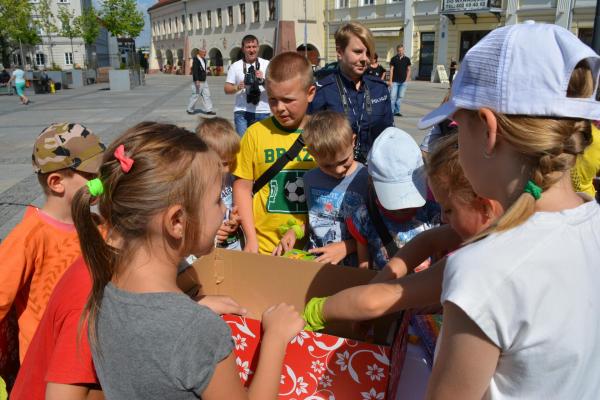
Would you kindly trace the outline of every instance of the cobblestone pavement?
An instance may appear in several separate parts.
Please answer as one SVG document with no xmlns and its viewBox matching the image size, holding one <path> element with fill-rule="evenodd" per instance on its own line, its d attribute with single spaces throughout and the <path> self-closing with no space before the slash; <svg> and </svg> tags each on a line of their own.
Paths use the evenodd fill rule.
<svg viewBox="0 0 600 400">
<path fill-rule="evenodd" d="M 126 129 L 139 122 L 149 120 L 173 123 L 193 130 L 201 115 L 186 115 L 185 110 L 191 90 L 191 81 L 190 77 L 158 74 L 146 76 L 146 85 L 127 92 L 111 92 L 106 84 L 96 84 L 77 89 L 57 91 L 55 95 L 26 93 L 31 98 L 31 105 L 21 106 L 17 96 L 0 95 L 0 239 L 4 238 L 20 219 L 27 204 L 41 205 L 43 201 L 42 192 L 33 173 L 30 161 L 33 142 L 41 130 L 52 122 L 67 121 L 80 122 L 99 135 L 106 144 Z M 416 129 L 416 121 L 423 115 L 438 105 L 447 91 L 447 85 L 433 84 L 426 82 L 414 82 L 409 85 L 402 108 L 404 117 L 395 119 L 396 126 L 410 133 L 418 143 L 425 133 Z M 232 120 L 234 98 L 223 93 L 224 77 L 208 77 L 215 110 L 218 115 Z"/>
</svg>

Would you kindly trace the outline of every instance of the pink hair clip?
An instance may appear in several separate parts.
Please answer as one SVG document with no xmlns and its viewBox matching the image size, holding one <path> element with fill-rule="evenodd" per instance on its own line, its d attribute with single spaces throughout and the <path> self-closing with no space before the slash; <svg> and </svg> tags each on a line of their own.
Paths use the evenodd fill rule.
<svg viewBox="0 0 600 400">
<path fill-rule="evenodd" d="M 121 144 L 116 148 L 114 153 L 114 157 L 120 162 L 121 168 L 124 173 L 128 173 L 132 167 L 134 160 L 131 158 L 125 155 L 125 148 L 123 144 Z"/>
</svg>

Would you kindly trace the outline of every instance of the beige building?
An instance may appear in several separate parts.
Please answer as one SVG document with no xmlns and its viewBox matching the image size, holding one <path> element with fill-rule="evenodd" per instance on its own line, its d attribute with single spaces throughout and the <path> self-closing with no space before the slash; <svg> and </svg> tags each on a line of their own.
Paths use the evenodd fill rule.
<svg viewBox="0 0 600 400">
<path fill-rule="evenodd" d="M 151 28 L 150 70 L 163 70 L 167 66 L 182 66 L 185 59 L 191 56 L 185 52 L 193 48 L 206 49 L 209 67 L 218 73 L 222 73 L 233 62 L 241 58 L 241 40 L 245 34 L 254 34 L 260 41 L 259 57 L 270 59 L 277 49 L 304 51 L 305 35 L 307 46 L 307 54 L 313 63 L 318 65 L 323 57 L 324 27 L 324 15 L 321 0 L 260 0 L 256 1 L 226 0 L 161 0 L 149 9 Z"/>
<path fill-rule="evenodd" d="M 371 29 L 375 37 L 377 51 L 381 63 L 385 66 L 395 53 L 397 44 L 403 44 L 407 55 L 411 58 L 413 66 L 411 71 L 413 79 L 437 80 L 436 66 L 443 65 L 447 72 L 451 59 L 460 62 L 467 50 L 479 41 L 485 34 L 497 27 L 529 20 L 546 23 L 554 23 L 571 30 L 587 43 L 591 44 L 592 31 L 595 6 L 595 0 L 326 0 L 325 8 L 327 45 L 325 51 L 325 56 L 328 61 L 335 61 L 334 31 L 343 23 L 354 20 L 361 22 Z"/>
</svg>

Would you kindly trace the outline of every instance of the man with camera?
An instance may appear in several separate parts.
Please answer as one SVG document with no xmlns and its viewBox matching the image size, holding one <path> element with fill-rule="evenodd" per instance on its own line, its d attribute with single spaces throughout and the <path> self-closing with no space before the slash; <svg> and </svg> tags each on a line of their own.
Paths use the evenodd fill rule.
<svg viewBox="0 0 600 400">
<path fill-rule="evenodd" d="M 192 93 L 186 112 L 189 114 L 195 114 L 195 105 L 201 96 L 205 107 L 204 108 L 203 113 L 209 115 L 215 115 L 216 113 L 212 110 L 213 106 L 209 88 L 206 81 L 207 73 L 206 74 L 207 69 L 205 57 L 206 55 L 206 50 L 194 48 L 192 51 L 192 56 L 193 60 L 192 65 L 192 74 L 193 78 Z"/>
<path fill-rule="evenodd" d="M 242 40 L 242 50 L 244 57 L 232 64 L 229 68 L 225 85 L 224 90 L 226 94 L 235 94 L 234 118 L 235 126 L 237 133 L 242 136 L 248 127 L 255 122 L 259 121 L 270 116 L 270 110 L 264 84 L 265 75 L 269 61 L 258 57 L 259 41 L 254 35 L 246 35 Z"/>
</svg>

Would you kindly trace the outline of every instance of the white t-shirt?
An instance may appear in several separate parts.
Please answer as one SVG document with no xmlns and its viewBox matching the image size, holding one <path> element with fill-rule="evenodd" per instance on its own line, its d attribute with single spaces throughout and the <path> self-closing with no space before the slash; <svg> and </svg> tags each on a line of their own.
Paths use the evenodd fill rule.
<svg viewBox="0 0 600 400">
<path fill-rule="evenodd" d="M 598 399 L 600 389 L 600 205 L 592 201 L 575 208 L 558 212 L 538 212 L 523 224 L 509 231 L 493 235 L 459 250 L 449 257 L 444 273 L 442 303 L 449 301 L 460 307 L 501 351 L 499 362 L 484 399 Z"/>
<path fill-rule="evenodd" d="M 15 83 L 24 83 L 25 81 L 24 76 L 25 74 L 23 70 L 16 68 L 12 73 L 12 74 L 15 78 Z"/>
<path fill-rule="evenodd" d="M 235 95 L 235 102 L 234 111 L 244 111 L 256 113 L 270 113 L 267 94 L 263 85 L 260 86 L 261 93 L 260 102 L 256 105 L 246 102 L 246 89 L 239 91 Z M 230 66 L 227 75 L 226 82 L 236 86 L 239 84 L 244 82 L 244 62 L 243 59 L 237 61 Z M 259 69 L 266 77 L 266 73 L 269 61 L 261 58 L 257 58 L 259 65 Z M 251 65 L 255 65 L 255 63 L 251 64 L 246 64 L 246 70 Z"/>
</svg>

